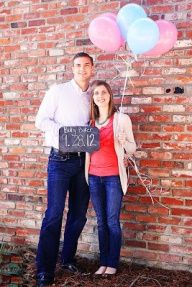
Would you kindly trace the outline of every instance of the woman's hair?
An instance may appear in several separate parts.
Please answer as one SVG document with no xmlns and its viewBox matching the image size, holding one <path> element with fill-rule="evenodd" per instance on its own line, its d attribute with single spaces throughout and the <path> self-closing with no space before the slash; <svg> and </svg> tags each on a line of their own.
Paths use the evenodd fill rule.
<svg viewBox="0 0 192 287">
<path fill-rule="evenodd" d="M 97 106 L 94 102 L 93 97 L 95 88 L 97 88 L 99 86 L 104 86 L 107 90 L 110 96 L 109 106 L 108 113 L 108 117 L 109 117 L 114 114 L 117 110 L 114 104 L 113 99 L 113 95 L 112 90 L 109 84 L 106 82 L 102 80 L 96 80 L 92 82 L 91 87 L 91 102 L 90 115 L 91 121 L 94 121 L 99 118 L 99 110 Z"/>
</svg>

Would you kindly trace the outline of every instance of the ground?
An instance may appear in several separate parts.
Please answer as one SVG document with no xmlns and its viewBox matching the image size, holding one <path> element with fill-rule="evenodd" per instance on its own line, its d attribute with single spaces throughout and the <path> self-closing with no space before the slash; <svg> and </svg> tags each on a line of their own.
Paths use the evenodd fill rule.
<svg viewBox="0 0 192 287">
<path fill-rule="evenodd" d="M 117 274 L 110 279 L 106 278 L 94 278 L 93 274 L 96 270 L 98 266 L 98 262 L 85 258 L 77 257 L 77 267 L 84 273 L 74 275 L 62 270 L 58 263 L 56 270 L 55 284 L 51 286 L 62 287 L 192 287 L 192 273 L 184 271 L 172 271 L 154 268 L 147 267 L 130 263 L 121 263 Z M 27 250 L 24 254 L 24 274 L 23 276 L 24 282 L 21 287 L 35 287 L 35 252 L 32 250 Z"/>
</svg>

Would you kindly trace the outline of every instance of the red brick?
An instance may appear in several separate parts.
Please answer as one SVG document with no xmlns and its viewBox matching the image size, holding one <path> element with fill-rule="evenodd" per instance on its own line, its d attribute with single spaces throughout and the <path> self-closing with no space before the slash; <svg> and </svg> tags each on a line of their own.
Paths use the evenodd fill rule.
<svg viewBox="0 0 192 287">
<path fill-rule="evenodd" d="M 188 187 L 192 187 L 192 180 L 186 180 L 185 182 L 185 186 Z"/>
<path fill-rule="evenodd" d="M 156 260 L 157 258 L 157 254 L 153 252 L 140 250 L 135 250 L 133 253 L 133 258 L 137 258 L 151 260 Z"/>
<path fill-rule="evenodd" d="M 137 241 L 129 240 L 125 240 L 125 245 L 131 247 L 146 248 L 146 243 L 142 241 Z"/>
<path fill-rule="evenodd" d="M 138 194 L 145 194 L 146 192 L 145 187 L 141 186 L 134 186 L 136 187 L 132 186 L 129 186 L 128 188 L 128 192 L 131 193 L 135 194 L 133 193 Z"/>
<path fill-rule="evenodd" d="M 40 20 L 40 19 L 37 20 L 33 20 L 29 21 L 28 26 L 30 27 L 34 26 L 38 26 L 45 25 L 45 20 L 41 20 L 43 19 Z"/>
<path fill-rule="evenodd" d="M 135 218 L 136 217 L 132 214 L 122 213 L 120 215 L 120 219 L 123 220 L 127 220 L 125 221 L 130 220 L 134 220 Z"/>
<path fill-rule="evenodd" d="M 192 154 L 188 153 L 174 153 L 173 155 L 174 159 L 191 160 L 192 160 Z"/>
<path fill-rule="evenodd" d="M 21 30 L 21 34 L 24 35 L 30 34 L 34 34 L 38 33 L 37 29 L 35 28 L 25 28 Z"/>
<path fill-rule="evenodd" d="M 168 205 L 166 204 L 171 205 L 183 205 L 184 204 L 184 200 L 183 199 L 169 198 L 164 197 L 164 199 L 163 197 L 161 201 L 162 203 Z"/>
<path fill-rule="evenodd" d="M 28 184 L 30 186 L 36 187 L 39 186 L 43 186 L 43 181 L 41 180 L 31 180 L 33 181 L 29 181 Z"/>
<path fill-rule="evenodd" d="M 150 196 L 145 196 L 143 197 L 144 196 L 140 197 L 139 202 L 144 203 L 151 204 L 152 202 L 152 200 Z M 160 201 L 159 200 L 159 198 L 155 196 L 153 196 L 153 200 L 156 202 Z"/>
<path fill-rule="evenodd" d="M 158 151 L 160 152 L 151 152 L 151 154 L 152 158 L 158 160 L 156 159 L 163 160 L 167 160 L 172 159 L 172 153 L 170 152 L 162 152 Z"/>
<path fill-rule="evenodd" d="M 166 228 L 166 226 L 158 225 L 148 225 L 147 230 L 150 231 L 160 233 L 160 234 L 165 232 Z"/>
<path fill-rule="evenodd" d="M 141 237 L 142 237 L 143 240 L 150 241 L 158 241 L 159 239 L 159 235 L 155 234 L 147 233 L 143 233 Z"/>
<path fill-rule="evenodd" d="M 161 127 L 160 125 L 156 125 L 152 124 L 154 125 L 150 124 L 150 125 L 147 124 L 143 125 L 145 124 L 140 124 L 139 129 L 141 131 L 143 131 L 148 132 L 146 131 L 151 132 L 159 132 L 161 131 Z"/>
<path fill-rule="evenodd" d="M 172 5 L 161 6 L 159 5 L 155 5 L 153 6 L 149 9 L 150 13 L 150 14 L 159 13 L 165 14 L 168 13 L 173 13 L 174 11 L 174 6 Z"/>
<path fill-rule="evenodd" d="M 25 216 L 25 212 L 24 211 L 14 210 L 9 210 L 8 213 L 10 216 L 20 217 L 24 217 Z"/>
<path fill-rule="evenodd" d="M 132 212 L 130 211 L 138 212 L 142 212 L 142 213 L 147 211 L 147 207 L 143 206 L 135 205 L 129 203 L 128 205 L 125 205 L 125 210 L 129 211 Z"/>
<path fill-rule="evenodd" d="M 189 237 L 191 237 L 192 235 L 192 230 L 186 227 L 187 226 L 183 227 L 178 227 L 180 226 L 176 227 L 178 226 L 173 226 L 171 227 L 172 233 L 176 234 L 175 233 L 178 235 L 183 235 Z"/>
<path fill-rule="evenodd" d="M 29 135 L 29 133 L 25 132 L 12 132 L 12 137 L 15 138 L 13 137 L 22 138 L 27 138 Z"/>
<path fill-rule="evenodd" d="M 60 13 L 62 14 L 60 15 L 65 15 L 74 14 L 78 13 L 78 11 L 77 7 L 73 7 L 75 8 L 69 8 L 61 9 Z"/>
<path fill-rule="evenodd" d="M 142 159 L 140 162 L 140 166 L 143 167 L 160 167 L 161 166 L 161 162 L 157 160 L 148 160 Z"/>
<path fill-rule="evenodd" d="M 155 250 L 160 251 L 169 252 L 169 245 L 165 244 L 150 243 L 149 241 L 148 245 L 148 249 L 151 250 Z"/>
<path fill-rule="evenodd" d="M 145 225 L 136 223 L 126 222 L 123 224 L 123 229 L 128 228 L 126 229 L 135 230 L 141 231 L 145 230 Z"/>
<path fill-rule="evenodd" d="M 145 222 L 152 223 L 157 222 L 157 220 L 155 216 L 147 215 L 137 215 L 136 218 L 137 221 L 140 222 Z"/>
<path fill-rule="evenodd" d="M 148 208 L 148 213 L 151 214 L 168 215 L 169 213 L 169 209 L 164 207 L 156 207 L 152 206 Z"/>
<path fill-rule="evenodd" d="M 133 257 L 133 252 L 134 251 L 130 250 L 130 248 L 128 249 L 122 248 L 121 249 L 121 256 L 123 257 L 127 257 L 128 258 Z"/>
<path fill-rule="evenodd" d="M 150 169 L 148 170 L 148 174 L 153 177 L 159 177 L 157 178 L 162 177 L 169 177 L 170 175 L 170 171 L 165 169 L 160 168 L 162 169 L 155 168 L 157 169 Z"/>
<path fill-rule="evenodd" d="M 183 132 L 184 130 L 184 126 L 178 125 L 166 125 L 165 127 L 165 125 L 161 128 L 163 128 L 163 131 L 168 132 Z"/>
<path fill-rule="evenodd" d="M 172 215 L 187 216 L 192 216 L 192 210 L 190 209 L 175 208 L 171 208 L 173 209 L 171 211 Z"/>
</svg>

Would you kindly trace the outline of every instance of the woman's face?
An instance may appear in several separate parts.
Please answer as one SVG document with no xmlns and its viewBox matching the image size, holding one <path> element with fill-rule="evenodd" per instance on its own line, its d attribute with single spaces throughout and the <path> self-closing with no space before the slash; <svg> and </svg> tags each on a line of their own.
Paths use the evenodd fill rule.
<svg viewBox="0 0 192 287">
<path fill-rule="evenodd" d="M 109 105 L 110 99 L 110 95 L 107 89 L 104 85 L 100 85 L 102 86 L 99 86 L 94 89 L 93 96 L 93 100 L 95 104 L 99 107 L 104 107 Z"/>
</svg>

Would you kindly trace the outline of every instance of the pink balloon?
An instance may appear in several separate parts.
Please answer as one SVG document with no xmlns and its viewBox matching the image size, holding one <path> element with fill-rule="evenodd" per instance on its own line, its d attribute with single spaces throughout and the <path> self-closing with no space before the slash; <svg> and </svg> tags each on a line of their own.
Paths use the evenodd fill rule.
<svg viewBox="0 0 192 287">
<path fill-rule="evenodd" d="M 116 22 L 117 15 L 115 13 L 107 12 L 108 13 L 104 13 L 97 17 L 107 17 L 115 21 Z M 124 39 L 121 34 L 121 45 L 122 47 L 125 43 L 125 40 Z"/>
<path fill-rule="evenodd" d="M 105 16 L 103 17 L 108 17 L 113 20 L 116 21 L 116 19 L 117 15 L 113 13 L 109 12 L 105 13 L 104 13 L 99 16 L 100 18 L 100 16 L 102 17 Z"/>
<path fill-rule="evenodd" d="M 122 43 L 120 31 L 116 21 L 108 17 L 104 16 L 99 16 L 94 19 L 91 22 L 88 29 L 89 38 L 94 45 L 103 50 L 109 52 L 113 52 L 118 51 Z"/>
<path fill-rule="evenodd" d="M 156 23 L 158 26 L 160 34 L 160 37 L 158 42 L 154 48 L 143 54 L 149 56 L 154 56 L 161 55 L 171 50 L 175 43 L 177 39 L 177 30 L 174 24 L 165 20 L 157 20 Z"/>
</svg>

